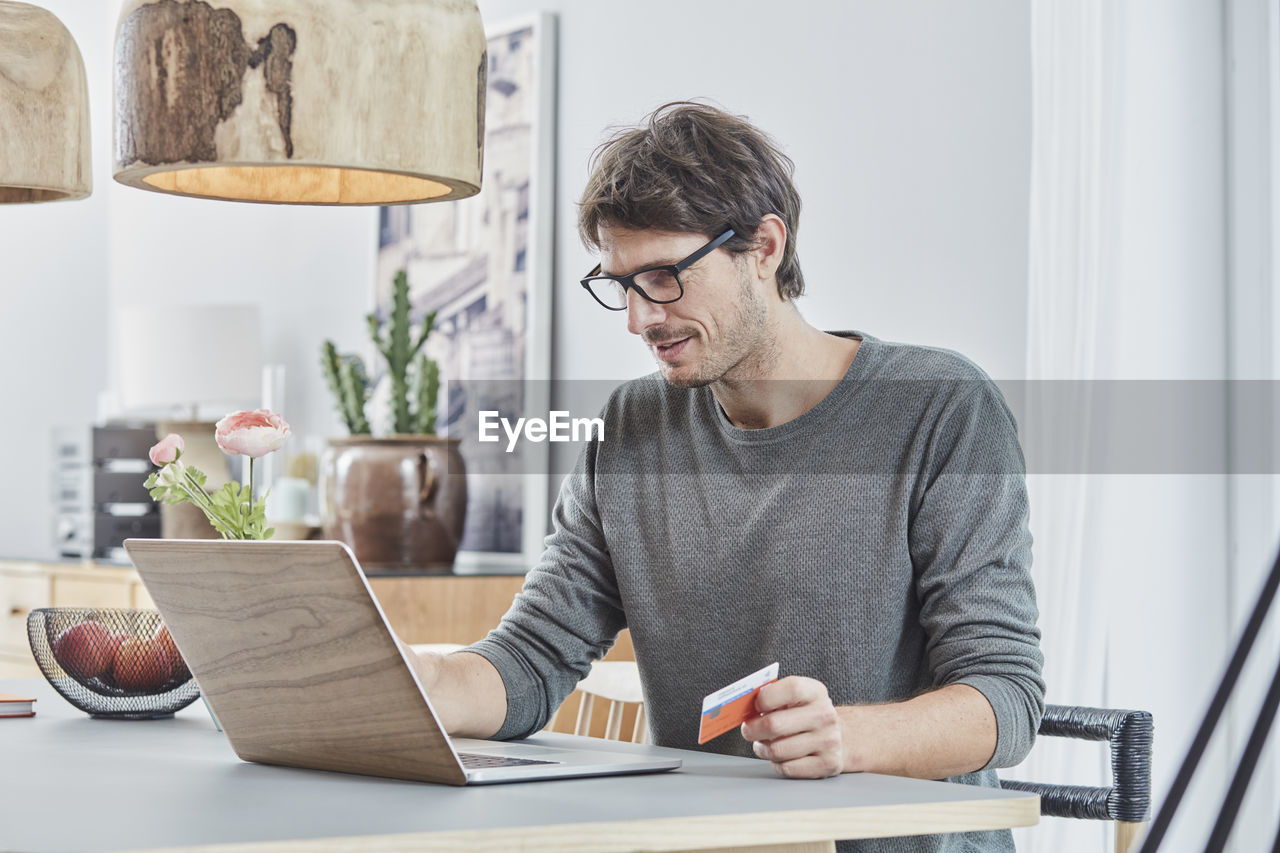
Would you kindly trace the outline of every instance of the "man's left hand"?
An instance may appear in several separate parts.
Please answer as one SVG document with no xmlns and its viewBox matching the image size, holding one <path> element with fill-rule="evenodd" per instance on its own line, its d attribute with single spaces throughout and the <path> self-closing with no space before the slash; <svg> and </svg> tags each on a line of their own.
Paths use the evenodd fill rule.
<svg viewBox="0 0 1280 853">
<path fill-rule="evenodd" d="M 837 775 L 844 770 L 843 735 L 838 715 L 824 683 L 804 676 L 789 676 L 762 687 L 756 697 L 756 710 L 759 715 L 744 722 L 741 727 L 741 736 L 752 741 L 755 755 L 770 761 L 780 775 L 790 778 L 824 778 Z"/>
</svg>

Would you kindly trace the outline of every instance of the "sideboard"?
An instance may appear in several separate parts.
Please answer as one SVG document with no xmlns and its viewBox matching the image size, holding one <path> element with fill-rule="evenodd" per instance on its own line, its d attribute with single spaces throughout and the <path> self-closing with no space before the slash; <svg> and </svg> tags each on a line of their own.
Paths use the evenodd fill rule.
<svg viewBox="0 0 1280 853">
<path fill-rule="evenodd" d="M 0 559 L 0 678 L 40 677 L 26 635 L 26 615 L 36 607 L 73 606 L 105 608 L 150 608 L 155 606 L 133 567 L 83 561 L 46 562 Z M 473 643 L 499 622 L 524 582 L 523 574 L 470 574 L 466 575 L 426 575 L 369 577 L 370 585 L 394 631 L 408 643 Z M 556 731 L 573 731 L 579 698 L 575 693 L 562 706 L 554 727 Z M 634 660 L 634 655 L 628 632 L 623 632 L 605 660 Z M 605 722 L 603 713 L 593 716 L 592 734 L 602 733 Z"/>
</svg>

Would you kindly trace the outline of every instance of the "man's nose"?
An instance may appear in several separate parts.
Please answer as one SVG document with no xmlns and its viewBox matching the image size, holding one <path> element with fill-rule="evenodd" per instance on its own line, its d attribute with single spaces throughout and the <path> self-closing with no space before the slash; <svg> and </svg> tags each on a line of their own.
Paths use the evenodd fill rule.
<svg viewBox="0 0 1280 853">
<path fill-rule="evenodd" d="M 652 303 L 639 294 L 634 287 L 627 290 L 627 302 L 628 330 L 633 334 L 640 335 L 648 328 L 659 325 L 665 321 L 665 306 Z"/>
</svg>

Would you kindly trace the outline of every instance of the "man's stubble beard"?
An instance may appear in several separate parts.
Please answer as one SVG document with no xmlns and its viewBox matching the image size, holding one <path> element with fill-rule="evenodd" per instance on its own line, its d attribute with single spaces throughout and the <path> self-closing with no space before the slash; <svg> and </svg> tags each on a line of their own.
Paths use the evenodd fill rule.
<svg viewBox="0 0 1280 853">
<path fill-rule="evenodd" d="M 721 341 L 730 348 L 717 353 L 703 352 L 708 359 L 694 376 L 674 378 L 664 372 L 664 379 L 673 386 L 685 388 L 705 387 L 723 379 L 731 371 L 738 371 L 735 380 L 760 378 L 777 358 L 777 342 L 769 339 L 767 308 L 745 275 L 745 270 L 740 270 L 739 300 L 733 325 L 726 332 Z M 689 336 L 696 334 L 696 330 L 688 329 Z M 674 338 L 686 333 L 681 329 Z"/>
</svg>

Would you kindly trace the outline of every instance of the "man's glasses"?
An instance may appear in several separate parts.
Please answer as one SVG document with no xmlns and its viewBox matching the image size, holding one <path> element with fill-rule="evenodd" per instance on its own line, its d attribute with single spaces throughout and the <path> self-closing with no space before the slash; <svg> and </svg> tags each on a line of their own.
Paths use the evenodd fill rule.
<svg viewBox="0 0 1280 853">
<path fill-rule="evenodd" d="M 679 300 L 684 293 L 679 274 L 717 248 L 733 236 L 735 232 L 731 228 L 676 264 L 659 266 L 642 270 L 623 276 L 599 275 L 602 266 L 598 265 L 580 282 L 604 308 L 615 311 L 626 310 L 628 302 L 627 290 L 634 288 L 644 299 L 656 304 L 668 304 Z"/>
</svg>

